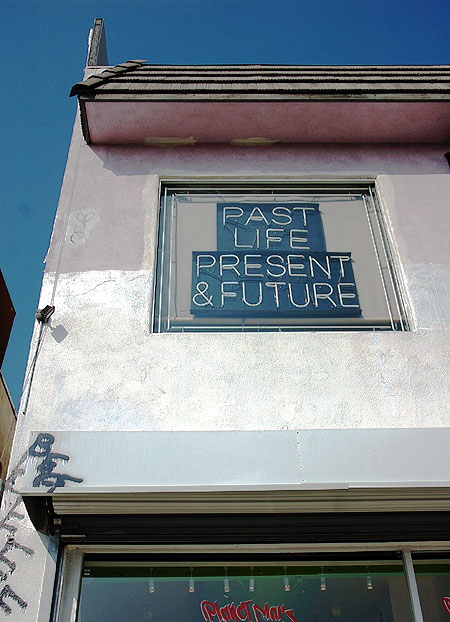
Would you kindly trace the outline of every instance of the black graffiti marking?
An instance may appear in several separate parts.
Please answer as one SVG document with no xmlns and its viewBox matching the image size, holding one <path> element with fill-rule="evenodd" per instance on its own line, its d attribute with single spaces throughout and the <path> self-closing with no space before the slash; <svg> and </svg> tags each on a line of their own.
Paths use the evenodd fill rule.
<svg viewBox="0 0 450 622">
<path fill-rule="evenodd" d="M 14 488 L 15 483 L 18 477 L 22 476 L 25 472 L 25 468 L 23 466 L 26 461 L 28 457 L 28 449 L 22 456 L 16 465 L 11 471 L 10 475 L 5 481 L 5 485 L 4 490 L 16 495 L 20 495 L 19 491 Z"/>
<path fill-rule="evenodd" d="M 9 585 L 5 585 L 0 593 L 0 608 L 8 615 L 12 614 L 12 609 L 5 601 L 6 598 L 10 598 L 16 602 L 22 608 L 20 609 L 24 609 L 29 605 L 13 591 Z"/>
<path fill-rule="evenodd" d="M 22 545 L 16 541 L 13 537 L 9 537 L 5 545 L 1 550 L 0 548 L 0 556 L 4 553 L 14 549 L 23 551 L 27 556 L 31 556 L 34 552 L 33 550 L 26 546 Z"/>
<path fill-rule="evenodd" d="M 21 544 L 11 535 L 7 539 L 4 545 L 0 550 L 0 563 L 6 565 L 9 569 L 9 574 L 12 574 L 16 568 L 16 563 L 5 555 L 12 550 L 18 550 L 23 552 L 27 556 L 31 556 L 34 554 L 34 550 L 26 546 Z M 15 534 L 19 528 L 6 522 L 6 516 L 0 526 L 2 528 L 6 529 L 11 534 Z M 14 503 L 12 508 L 8 512 L 7 516 L 15 515 L 22 517 L 18 520 L 23 520 L 24 515 L 17 513 L 13 510 L 21 501 L 20 496 Z M 8 573 L 0 570 L 0 582 L 5 581 L 8 577 Z"/>
<path fill-rule="evenodd" d="M 9 569 L 9 574 L 12 575 L 15 570 L 17 566 L 15 562 L 7 557 L 5 554 L 6 553 L 14 549 L 24 552 L 26 556 L 32 556 L 36 552 L 32 549 L 19 543 L 12 538 L 8 538 L 8 540 L 4 547 L 0 551 L 0 563 L 6 565 Z M 8 577 L 8 573 L 4 571 L 0 570 L 0 582 L 5 581 Z"/>
<path fill-rule="evenodd" d="M 16 563 L 5 555 L 13 549 L 21 551 L 27 556 L 31 556 L 36 552 L 32 549 L 19 543 L 14 537 L 17 532 L 19 527 L 11 523 L 12 520 L 22 521 L 26 515 L 16 510 L 22 501 L 21 495 L 15 487 L 16 480 L 26 472 L 24 466 L 29 454 L 28 449 L 21 457 L 5 481 L 5 494 L 10 493 L 16 497 L 5 514 L 0 521 L 0 530 L 5 530 L 7 533 L 7 539 L 4 545 L 0 550 L 0 564 L 7 566 L 7 572 L 0 570 L 0 582 L 4 581 L 16 570 Z M 16 602 L 23 611 L 28 606 L 25 600 L 15 593 L 9 585 L 5 585 L 0 593 L 0 608 L 6 615 L 10 615 L 12 611 L 11 607 L 4 601 L 9 598 Z"/>
<path fill-rule="evenodd" d="M 29 455 L 34 457 L 47 456 L 55 440 L 53 435 L 46 433 L 39 433 L 35 441 L 31 446 L 28 451 Z"/>
<path fill-rule="evenodd" d="M 63 487 L 66 481 L 81 483 L 82 479 L 65 474 L 53 472 L 59 460 L 65 462 L 70 460 L 68 455 L 51 452 L 54 441 L 53 435 L 46 433 L 40 433 L 34 442 L 21 457 L 5 482 L 5 491 L 16 497 L 3 517 L 0 521 L 0 530 L 5 530 L 7 534 L 6 542 L 0 550 L 0 563 L 7 567 L 6 571 L 0 570 L 0 582 L 7 580 L 8 576 L 13 574 L 17 567 L 17 563 L 5 555 L 14 549 L 20 551 L 28 557 L 34 555 L 35 551 L 17 541 L 14 537 L 18 531 L 19 526 L 12 524 L 13 520 L 22 521 L 26 515 L 17 510 L 22 501 L 21 495 L 15 487 L 16 480 L 25 473 L 25 464 L 29 456 L 42 459 L 36 470 L 37 474 L 33 482 L 34 487 L 42 485 L 50 487 L 48 492 L 52 492 L 58 487 Z M 7 583 L 0 592 L 0 609 L 7 615 L 12 614 L 12 608 L 4 601 L 10 597 L 23 611 L 29 604 L 22 599 Z"/>
<path fill-rule="evenodd" d="M 20 500 L 16 500 L 16 502 L 10 510 L 8 514 L 11 517 L 21 520 L 23 519 L 25 515 L 19 512 L 16 512 L 15 509 L 19 504 L 20 502 Z"/>
<path fill-rule="evenodd" d="M 16 568 L 16 563 L 13 561 L 9 560 L 6 556 L 2 555 L 0 555 L 0 562 L 7 565 L 9 568 L 9 574 L 12 575 Z M 8 579 L 8 573 L 3 571 L 4 570 L 0 570 L 0 582 L 2 582 Z"/>
<path fill-rule="evenodd" d="M 82 483 L 83 479 L 64 474 L 53 472 L 57 465 L 57 459 L 67 463 L 70 459 L 66 454 L 55 453 L 50 451 L 54 442 L 54 436 L 48 433 L 42 433 L 37 436 L 35 441 L 29 449 L 29 456 L 43 458 L 42 462 L 37 466 L 36 471 L 37 474 L 33 481 L 33 487 L 45 486 L 49 487 L 48 492 L 53 493 L 57 487 L 64 487 L 66 481 L 72 481 L 78 483 Z"/>
<path fill-rule="evenodd" d="M 87 212 L 88 213 L 79 212 L 76 218 L 77 222 L 74 228 L 72 235 L 70 236 L 70 240 L 72 244 L 76 244 L 76 239 L 86 240 L 88 236 L 87 228 L 87 224 L 94 218 L 95 214 Z"/>
<path fill-rule="evenodd" d="M 21 503 L 21 497 L 19 496 L 14 502 L 4 517 L 0 522 L 0 529 L 4 529 L 14 535 L 17 531 L 17 527 L 8 523 L 9 519 L 14 518 L 18 520 L 22 520 L 24 518 L 24 514 L 16 511 L 17 506 Z"/>
<path fill-rule="evenodd" d="M 13 525 L 9 524 L 5 522 L 0 527 L 0 529 L 4 529 L 8 531 L 12 534 L 15 534 L 17 531 L 17 527 Z"/>
<path fill-rule="evenodd" d="M 71 481 L 77 483 L 83 482 L 83 479 L 74 477 L 67 475 L 55 473 L 49 477 L 45 473 L 36 477 L 33 482 L 33 486 L 37 487 L 41 485 L 49 486 L 48 491 L 49 493 L 53 493 L 57 487 L 64 487 L 66 481 Z"/>
</svg>

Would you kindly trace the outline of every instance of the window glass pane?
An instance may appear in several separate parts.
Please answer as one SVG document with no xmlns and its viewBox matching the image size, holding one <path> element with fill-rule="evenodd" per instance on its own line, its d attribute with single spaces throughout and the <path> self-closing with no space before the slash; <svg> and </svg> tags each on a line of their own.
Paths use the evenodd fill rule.
<svg viewBox="0 0 450 622">
<path fill-rule="evenodd" d="M 334 563 L 323 567 L 315 565 L 282 567 L 266 566 L 244 567 L 240 566 L 218 567 L 150 567 L 131 565 L 87 565 L 82 582 L 78 622 L 96 622 L 100 619 L 116 622 L 127 620 L 138 622 L 146 620 L 160 621 L 211 622 L 262 622 L 266 620 L 293 622 L 322 622 L 336 620 L 351 622 L 406 622 L 412 621 L 406 582 L 401 565 L 382 563 L 367 567 L 359 565 Z"/>
<path fill-rule="evenodd" d="M 399 296 L 395 289 L 376 203 L 369 189 L 264 189 L 165 188 L 162 198 L 158 264 L 158 281 L 155 311 L 155 330 L 283 330 L 307 328 L 340 328 L 389 329 L 404 328 L 399 307 Z"/>
<path fill-rule="evenodd" d="M 450 559 L 420 560 L 414 559 L 414 566 L 419 593 L 423 615 L 425 622 L 448 622 L 450 619 Z"/>
</svg>

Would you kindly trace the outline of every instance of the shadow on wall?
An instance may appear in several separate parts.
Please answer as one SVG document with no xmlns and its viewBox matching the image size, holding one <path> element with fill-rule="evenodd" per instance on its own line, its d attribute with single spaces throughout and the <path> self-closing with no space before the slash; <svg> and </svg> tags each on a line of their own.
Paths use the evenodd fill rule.
<svg viewBox="0 0 450 622">
<path fill-rule="evenodd" d="M 376 174 L 391 174 L 414 175 L 448 173 L 448 166 L 446 161 L 450 156 L 442 147 L 434 145 L 398 145 L 292 144 L 285 143 L 270 146 L 258 145 L 245 147 L 220 144 L 199 144 L 192 146 L 147 146 L 91 145 L 91 149 L 103 162 L 103 167 L 117 175 L 144 175 L 155 174 L 164 175 L 179 174 L 182 169 L 183 175 L 200 174 L 238 174 L 246 171 L 255 174 L 259 172 L 278 174 L 298 174 L 299 170 L 304 174 L 320 172 L 333 174 L 347 171 Z"/>
<path fill-rule="evenodd" d="M 69 332 L 65 329 L 63 325 L 60 324 L 54 327 L 50 326 L 50 331 L 53 338 L 57 343 L 61 343 L 67 336 Z"/>
</svg>

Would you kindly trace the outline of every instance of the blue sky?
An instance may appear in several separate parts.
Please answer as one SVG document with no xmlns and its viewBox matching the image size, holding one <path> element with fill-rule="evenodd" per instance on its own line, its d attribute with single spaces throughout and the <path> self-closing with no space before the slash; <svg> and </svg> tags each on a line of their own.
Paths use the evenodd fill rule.
<svg viewBox="0 0 450 622">
<path fill-rule="evenodd" d="M 16 405 L 19 400 L 44 265 L 44 259 L 50 238 L 77 102 L 68 97 L 71 85 L 81 79 L 87 51 L 87 36 L 95 17 L 104 17 L 110 65 L 137 58 L 157 64 L 210 64 L 249 63 L 295 64 L 450 64 L 450 0 L 56 0 L 3 0 L 0 24 L 3 88 L 1 126 L 0 264 L 17 312 L 15 323 L 2 370 Z"/>
</svg>

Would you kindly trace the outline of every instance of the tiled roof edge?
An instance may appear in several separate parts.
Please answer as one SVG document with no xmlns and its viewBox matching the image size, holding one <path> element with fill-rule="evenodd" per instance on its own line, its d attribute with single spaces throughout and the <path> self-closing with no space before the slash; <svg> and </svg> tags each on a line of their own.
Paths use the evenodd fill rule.
<svg viewBox="0 0 450 622">
<path fill-rule="evenodd" d="M 270 74 L 273 70 L 296 71 L 300 74 L 292 76 L 293 81 L 306 82 L 300 79 L 302 71 L 307 70 L 308 74 L 308 80 L 320 84 L 324 82 L 324 78 L 331 75 L 332 81 L 339 85 L 346 79 L 343 74 L 333 79 L 333 73 L 345 74 L 346 69 L 351 73 L 357 70 L 361 73 L 358 80 L 364 84 L 364 73 L 377 79 L 381 82 L 394 80 L 393 76 L 403 82 L 421 79 L 424 83 L 431 84 L 437 80 L 441 82 L 442 72 L 450 71 L 450 65 L 423 65 L 419 66 L 403 65 L 391 65 L 387 66 L 379 65 L 368 66 L 364 65 L 332 66 L 309 65 L 305 66 L 285 65 L 250 65 L 246 64 L 238 65 L 152 65 L 143 60 L 130 60 L 93 75 L 83 81 L 79 82 L 72 87 L 70 95 L 101 96 L 107 91 L 113 93 L 124 93 L 126 89 L 121 88 L 117 91 L 113 84 L 126 84 L 125 74 L 130 73 L 133 82 L 138 81 L 153 83 L 161 80 L 152 80 L 152 73 L 156 70 L 167 72 L 167 76 L 172 82 L 179 83 L 184 72 L 196 72 L 186 81 L 194 84 L 202 80 L 202 71 L 206 70 L 217 73 L 217 81 L 221 83 L 220 74 L 226 75 L 230 70 L 258 73 L 258 81 L 263 81 L 266 71 Z M 139 93 L 140 89 L 133 89 L 133 96 Z M 275 83 L 282 81 L 282 77 L 272 82 Z M 399 76 L 398 73 L 403 71 L 405 75 Z M 223 87 L 227 87 L 227 83 L 223 82 Z M 195 87 L 197 94 L 199 87 Z M 251 81 L 251 75 L 247 80 Z M 143 93 L 149 90 L 143 89 Z M 245 92 L 249 92 L 248 87 Z M 427 75 L 423 76 L 424 71 Z M 436 72 L 437 77 L 433 76 Z"/>
<path fill-rule="evenodd" d="M 138 67 L 147 62 L 144 60 L 131 60 L 107 69 L 98 74 L 94 74 L 85 80 L 77 83 L 73 86 L 70 92 L 70 97 L 74 96 L 94 88 L 100 84 L 104 83 L 109 79 L 125 73 Z"/>
</svg>

